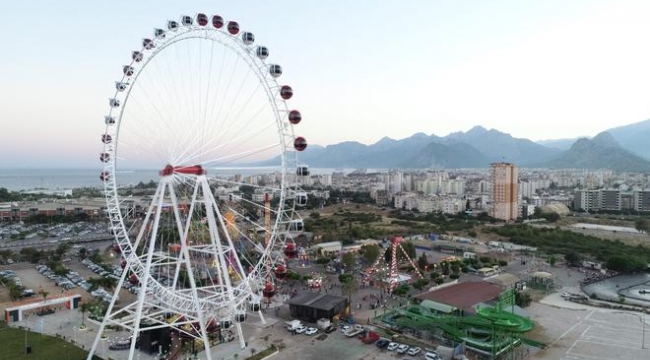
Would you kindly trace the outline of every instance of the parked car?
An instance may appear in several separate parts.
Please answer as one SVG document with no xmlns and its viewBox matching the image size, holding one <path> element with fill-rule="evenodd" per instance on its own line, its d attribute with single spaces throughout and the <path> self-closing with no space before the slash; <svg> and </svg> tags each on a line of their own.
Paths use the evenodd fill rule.
<svg viewBox="0 0 650 360">
<path fill-rule="evenodd" d="M 318 332 L 318 329 L 317 328 L 309 327 L 304 333 L 307 335 L 312 335 Z"/>
<path fill-rule="evenodd" d="M 389 345 L 390 341 L 386 339 L 381 339 L 377 341 L 376 346 L 380 348 L 385 348 Z"/>
<path fill-rule="evenodd" d="M 297 334 L 301 334 L 305 332 L 308 328 L 304 326 L 302 326 L 295 329 L 295 331 Z"/>
<path fill-rule="evenodd" d="M 409 346 L 404 344 L 400 345 L 399 345 L 396 351 L 397 353 L 402 354 L 406 352 L 409 348 Z"/>
<path fill-rule="evenodd" d="M 390 342 L 387 347 L 387 348 L 389 351 L 393 351 L 397 349 L 400 345 L 400 344 L 392 342 Z"/>
<path fill-rule="evenodd" d="M 425 359 L 428 360 L 439 360 L 441 359 L 438 355 L 437 353 L 433 352 L 426 352 L 424 355 Z"/>
<path fill-rule="evenodd" d="M 412 347 L 408 350 L 407 354 L 413 356 L 414 356 L 420 353 L 421 351 L 422 350 L 418 347 Z"/>
<path fill-rule="evenodd" d="M 335 331 L 335 328 L 334 327 L 330 325 L 331 326 L 329 326 L 322 330 L 327 333 L 331 333 Z"/>
</svg>

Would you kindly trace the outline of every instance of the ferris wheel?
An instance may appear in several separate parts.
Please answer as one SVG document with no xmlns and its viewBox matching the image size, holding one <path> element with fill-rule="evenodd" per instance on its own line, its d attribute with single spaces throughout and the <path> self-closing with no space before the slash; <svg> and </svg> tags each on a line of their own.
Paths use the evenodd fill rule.
<svg viewBox="0 0 650 360">
<path fill-rule="evenodd" d="M 211 359 L 209 347 L 230 334 L 238 336 L 242 349 L 245 345 L 241 324 L 252 311 L 265 321 L 260 309 L 275 294 L 276 282 L 286 271 L 285 259 L 293 255 L 296 248 L 293 238 L 304 229 L 296 208 L 306 205 L 308 197 L 299 187 L 302 178 L 309 175 L 309 167 L 298 162 L 298 153 L 308 147 L 305 138 L 294 135 L 294 126 L 301 122 L 301 112 L 289 108 L 287 101 L 293 97 L 293 88 L 277 82 L 284 71 L 280 65 L 266 62 L 271 53 L 267 47 L 255 44 L 256 38 L 253 33 L 240 30 L 240 24 L 217 15 L 199 14 L 166 22 L 166 27 L 154 29 L 151 37 L 143 39 L 122 70 L 113 95 L 108 100 L 109 112 L 105 119 L 105 132 L 100 136 L 104 147 L 98 158 L 105 165 L 99 177 L 104 183 L 109 221 L 116 240 L 113 250 L 121 255 L 122 275 L 118 284 L 136 294 L 134 299 L 120 299 L 119 290 L 115 292 L 89 355 L 95 353 L 107 326 L 125 328 L 132 335 L 124 346 L 130 349 L 129 359 L 133 358 L 137 342 L 142 350 L 149 347 L 148 339 L 164 336 L 171 348 L 175 338 L 192 338 L 205 353 L 205 358 Z M 121 175 L 142 169 L 159 170 L 159 177 L 152 196 L 138 196 L 139 187 L 127 189 L 120 183 Z"/>
</svg>

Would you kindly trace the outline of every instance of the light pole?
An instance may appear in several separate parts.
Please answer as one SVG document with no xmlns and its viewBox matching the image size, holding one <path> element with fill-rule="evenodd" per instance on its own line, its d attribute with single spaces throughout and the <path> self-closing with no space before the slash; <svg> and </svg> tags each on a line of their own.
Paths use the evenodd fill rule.
<svg viewBox="0 0 650 360">
<path fill-rule="evenodd" d="M 642 349 L 645 349 L 645 319 L 646 309 L 643 309 L 642 320 L 641 318 L 642 324 Z"/>
</svg>

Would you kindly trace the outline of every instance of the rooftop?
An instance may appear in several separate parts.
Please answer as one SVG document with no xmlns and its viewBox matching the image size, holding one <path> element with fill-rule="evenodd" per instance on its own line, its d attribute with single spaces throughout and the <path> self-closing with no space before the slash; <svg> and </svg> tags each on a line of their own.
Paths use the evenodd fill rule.
<svg viewBox="0 0 650 360">
<path fill-rule="evenodd" d="M 466 310 L 470 309 L 475 305 L 481 303 L 485 303 L 490 301 L 496 299 L 503 290 L 500 286 L 488 283 L 483 281 L 477 282 L 463 282 L 426 293 L 421 294 L 415 297 L 422 300 L 429 300 L 448 305 L 459 309 Z"/>
<path fill-rule="evenodd" d="M 344 297 L 333 295 L 318 293 L 309 292 L 305 292 L 294 297 L 287 301 L 288 305 L 306 306 L 317 309 L 329 311 L 335 308 L 340 302 L 348 300 Z"/>
</svg>

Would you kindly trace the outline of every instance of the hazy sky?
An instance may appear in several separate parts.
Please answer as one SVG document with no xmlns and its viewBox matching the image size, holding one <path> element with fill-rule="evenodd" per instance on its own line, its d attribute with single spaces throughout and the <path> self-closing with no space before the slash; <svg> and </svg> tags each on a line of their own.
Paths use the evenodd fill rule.
<svg viewBox="0 0 650 360">
<path fill-rule="evenodd" d="M 650 119 L 650 1 L 569 1 L 565 0 L 527 1 L 307 1 L 303 0 L 245 1 L 41 1 L 5 0 L 0 3 L 0 49 L 0 168 L 22 165 L 93 166 L 102 147 L 99 138 L 114 83 L 133 49 L 139 48 L 142 37 L 150 37 L 153 27 L 164 27 L 167 19 L 178 19 L 181 14 L 217 13 L 253 32 L 259 42 L 271 48 L 271 60 L 284 66 L 282 82 L 293 85 L 295 95 L 290 105 L 301 110 L 304 119 L 297 132 L 313 144 L 325 145 L 353 139 L 369 145 L 385 136 L 400 139 L 418 132 L 442 135 L 480 125 L 534 140 L 594 135 L 604 129 Z"/>
</svg>

